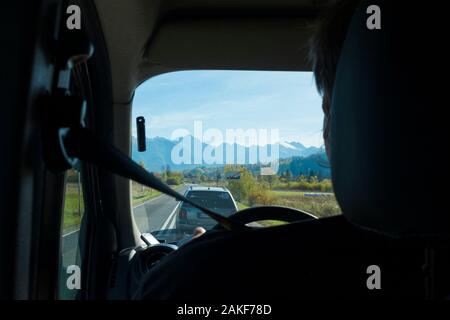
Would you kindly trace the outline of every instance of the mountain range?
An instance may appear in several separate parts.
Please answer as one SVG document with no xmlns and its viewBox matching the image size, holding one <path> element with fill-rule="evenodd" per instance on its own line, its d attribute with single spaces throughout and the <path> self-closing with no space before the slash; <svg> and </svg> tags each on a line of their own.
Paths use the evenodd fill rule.
<svg viewBox="0 0 450 320">
<path fill-rule="evenodd" d="M 132 158 L 137 162 L 143 163 L 148 171 L 155 172 L 160 172 L 169 166 L 171 171 L 181 171 L 207 165 L 205 162 L 193 164 L 187 164 L 183 163 L 179 164 L 172 162 L 172 151 L 176 146 L 180 144 L 180 140 L 171 140 L 162 137 L 146 138 L 146 151 L 141 153 L 137 149 L 137 141 L 135 137 L 132 137 Z M 316 155 L 324 154 L 324 148 L 310 147 L 306 147 L 299 142 L 281 142 L 276 145 L 278 147 L 280 160 L 284 159 L 297 158 L 297 159 L 306 158 Z M 237 163 L 237 152 L 238 148 L 245 151 L 245 160 L 238 163 L 242 164 L 250 164 L 255 163 L 254 158 L 251 162 L 250 154 L 258 155 L 256 161 L 260 160 L 258 151 L 258 147 L 254 146 L 246 147 L 236 144 L 230 145 L 223 144 L 216 147 L 222 149 L 225 158 L 227 148 L 234 150 L 234 163 Z M 269 155 L 271 154 L 267 151 L 273 150 L 275 145 L 267 145 L 263 147 L 259 147 L 259 151 Z M 191 137 L 191 156 L 193 154 L 195 138 Z M 201 145 L 203 151 L 209 145 L 196 141 Z M 190 160 L 190 163 L 194 163 L 193 155 Z M 214 166 L 221 166 L 219 165 L 211 165 Z"/>
</svg>

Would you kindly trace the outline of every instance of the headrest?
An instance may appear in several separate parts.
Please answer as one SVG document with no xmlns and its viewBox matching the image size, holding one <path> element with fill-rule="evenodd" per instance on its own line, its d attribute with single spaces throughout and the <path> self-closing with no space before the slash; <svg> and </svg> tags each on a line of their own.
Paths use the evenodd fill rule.
<svg viewBox="0 0 450 320">
<path fill-rule="evenodd" d="M 449 103 L 441 101 L 449 96 L 450 88 L 446 88 L 449 76 L 447 60 L 450 56 L 443 43 L 448 42 L 445 10 L 429 2 L 418 4 L 405 1 L 361 1 L 355 12 L 342 50 L 335 80 L 331 109 L 330 147 L 333 182 L 337 199 L 347 219 L 359 226 L 393 236 L 429 236 L 450 237 L 449 142 L 450 117 L 446 116 Z M 381 29 L 368 29 L 367 22 L 373 13 L 367 14 L 370 5 L 377 5 L 380 9 Z"/>
</svg>

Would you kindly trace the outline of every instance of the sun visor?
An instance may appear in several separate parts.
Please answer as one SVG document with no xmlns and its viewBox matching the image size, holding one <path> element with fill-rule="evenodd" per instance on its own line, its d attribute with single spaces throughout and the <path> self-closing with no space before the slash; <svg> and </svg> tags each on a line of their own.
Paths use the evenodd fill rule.
<svg viewBox="0 0 450 320">
<path fill-rule="evenodd" d="M 250 18 L 246 17 L 238 18 L 221 17 L 223 18 L 196 18 L 166 20 L 152 39 L 145 55 L 149 64 L 153 66 L 158 65 L 165 69 L 211 69 L 301 71 L 310 71 L 307 61 L 307 45 L 310 32 L 310 24 L 307 20 L 299 18 Z"/>
</svg>

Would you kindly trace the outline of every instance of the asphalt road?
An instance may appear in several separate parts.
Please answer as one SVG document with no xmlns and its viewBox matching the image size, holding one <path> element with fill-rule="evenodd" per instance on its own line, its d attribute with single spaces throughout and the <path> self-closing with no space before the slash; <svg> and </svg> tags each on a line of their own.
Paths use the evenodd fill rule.
<svg viewBox="0 0 450 320">
<path fill-rule="evenodd" d="M 141 233 L 151 232 L 158 230 L 171 229 L 175 228 L 176 218 L 176 212 L 180 202 L 166 195 L 162 195 L 137 206 L 133 209 L 134 217 L 137 225 Z M 176 190 L 182 194 L 187 190 L 186 186 Z"/>
<path fill-rule="evenodd" d="M 136 223 L 141 233 L 152 232 L 152 231 L 170 229 L 175 228 L 176 218 L 176 212 L 180 202 L 166 195 L 161 195 L 133 208 L 133 212 Z M 62 262 L 63 266 L 75 264 L 78 244 L 79 230 L 75 230 L 63 235 L 61 244 L 62 254 Z M 188 187 L 184 186 L 176 190 L 183 194 Z"/>
</svg>

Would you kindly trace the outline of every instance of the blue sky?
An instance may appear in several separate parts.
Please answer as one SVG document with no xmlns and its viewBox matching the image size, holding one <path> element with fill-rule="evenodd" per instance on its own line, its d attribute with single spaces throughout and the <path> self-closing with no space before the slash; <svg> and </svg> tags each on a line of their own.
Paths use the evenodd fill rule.
<svg viewBox="0 0 450 320">
<path fill-rule="evenodd" d="M 153 137 L 157 136 L 170 138 L 175 129 L 186 129 L 192 133 L 194 121 L 202 121 L 204 130 L 211 128 L 218 129 L 225 135 L 225 129 L 278 129 L 281 141 L 293 141 L 300 142 L 307 146 L 319 146 L 323 145 L 322 134 L 322 128 L 323 116 L 321 108 L 321 99 L 315 87 L 312 73 L 306 72 L 233 71 L 182 71 L 157 76 L 147 81 L 137 88 L 133 104 L 133 135 L 135 135 L 135 118 L 143 115 L 146 119 L 147 137 Z"/>
</svg>

